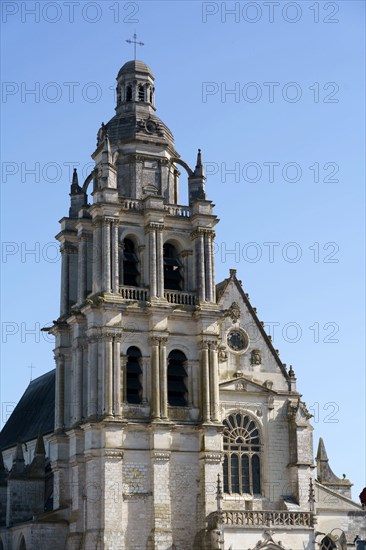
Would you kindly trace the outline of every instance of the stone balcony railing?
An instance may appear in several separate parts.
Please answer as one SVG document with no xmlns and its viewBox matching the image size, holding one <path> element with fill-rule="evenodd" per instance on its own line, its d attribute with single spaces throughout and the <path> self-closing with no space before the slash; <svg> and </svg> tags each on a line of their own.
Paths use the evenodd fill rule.
<svg viewBox="0 0 366 550">
<path fill-rule="evenodd" d="M 164 295 L 166 299 L 169 303 L 180 305 L 183 305 L 194 306 L 196 298 L 194 293 L 184 292 L 181 291 L 165 290 Z"/>
<path fill-rule="evenodd" d="M 208 518 L 209 528 L 216 528 L 219 523 L 224 526 L 231 527 L 240 527 L 257 528 L 269 527 L 274 528 L 278 527 L 307 528 L 312 528 L 314 525 L 314 514 L 310 512 L 271 511 L 253 511 L 251 510 L 229 511 L 213 512 Z"/>
<path fill-rule="evenodd" d="M 191 215 L 191 211 L 189 207 L 187 206 L 173 205 L 167 204 L 164 208 L 167 212 L 170 215 L 182 217 L 190 217 Z"/>
<path fill-rule="evenodd" d="M 166 213 L 169 215 L 187 218 L 191 216 L 191 209 L 187 206 L 178 205 L 170 204 L 164 204 L 163 207 Z M 144 209 L 144 204 L 142 200 L 126 198 L 120 198 L 121 207 L 125 210 L 140 211 Z"/>
<path fill-rule="evenodd" d="M 119 292 L 122 298 L 126 300 L 143 301 L 147 301 L 148 297 L 148 290 L 144 288 L 132 287 L 124 286 L 120 286 L 119 288 Z"/>
</svg>

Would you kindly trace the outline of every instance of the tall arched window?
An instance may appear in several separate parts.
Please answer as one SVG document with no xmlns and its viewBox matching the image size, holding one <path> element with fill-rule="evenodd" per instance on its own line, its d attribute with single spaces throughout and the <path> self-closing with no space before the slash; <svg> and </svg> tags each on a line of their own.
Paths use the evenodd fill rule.
<svg viewBox="0 0 366 550">
<path fill-rule="evenodd" d="M 19 540 L 18 550 L 27 550 L 26 547 L 24 536 L 22 534 L 20 541 Z"/>
<path fill-rule="evenodd" d="M 126 89 L 126 100 L 127 102 L 132 101 L 132 86 L 130 85 L 128 85 Z"/>
<path fill-rule="evenodd" d="M 178 350 L 174 350 L 169 353 L 168 360 L 167 380 L 168 382 L 168 404 L 174 406 L 187 406 L 187 397 L 188 393 L 186 385 L 187 373 L 185 367 L 186 361 L 186 357 L 184 353 Z"/>
<path fill-rule="evenodd" d="M 336 544 L 335 543 L 332 539 L 331 537 L 327 536 L 323 538 L 321 542 L 321 550 L 333 550 L 337 548 Z"/>
<path fill-rule="evenodd" d="M 165 243 L 163 248 L 164 266 L 164 288 L 171 290 L 182 290 L 183 284 L 182 268 L 183 266 L 181 262 L 178 257 L 178 253 L 175 247 L 170 243 Z"/>
<path fill-rule="evenodd" d="M 131 346 L 127 351 L 126 376 L 126 401 L 129 403 L 139 404 L 142 400 L 142 383 L 141 353 L 139 349 L 135 346 Z"/>
<path fill-rule="evenodd" d="M 139 279 L 138 258 L 133 241 L 127 238 L 123 242 L 123 284 L 127 286 L 139 286 Z"/>
<path fill-rule="evenodd" d="M 138 97 L 139 101 L 145 101 L 145 94 L 144 87 L 141 85 L 139 85 L 138 90 Z"/>
<path fill-rule="evenodd" d="M 230 414 L 224 421 L 224 462 L 223 466 L 224 492 L 231 494 L 261 494 L 261 475 L 260 458 L 262 449 L 259 430 L 254 420 L 248 415 L 238 414 Z"/>
</svg>

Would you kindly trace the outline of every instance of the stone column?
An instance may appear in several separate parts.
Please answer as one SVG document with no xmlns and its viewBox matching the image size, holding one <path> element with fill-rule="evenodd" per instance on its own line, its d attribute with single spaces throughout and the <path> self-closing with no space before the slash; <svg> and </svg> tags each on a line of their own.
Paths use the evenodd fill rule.
<svg viewBox="0 0 366 550">
<path fill-rule="evenodd" d="M 99 292 L 101 290 L 102 268 L 102 228 L 100 220 L 96 220 L 93 224 L 94 225 L 93 236 L 93 255 L 92 282 L 92 292 L 95 293 Z"/>
<path fill-rule="evenodd" d="M 107 335 L 105 339 L 105 371 L 104 398 L 104 413 L 108 416 L 113 416 L 113 339 L 111 335 Z"/>
<path fill-rule="evenodd" d="M 114 347 L 113 351 L 114 355 L 113 361 L 114 377 L 114 391 L 113 410 L 115 416 L 121 416 L 121 368 L 120 347 L 121 337 L 117 335 L 114 340 Z"/>
<path fill-rule="evenodd" d="M 111 293 L 111 232 L 110 221 L 106 219 L 103 223 L 103 268 L 104 266 L 103 275 L 103 290 L 107 293 Z"/>
<path fill-rule="evenodd" d="M 84 302 L 86 295 L 86 274 L 87 264 L 86 266 L 87 260 L 87 243 L 85 235 L 80 235 L 78 249 L 78 303 L 81 304 Z"/>
<path fill-rule="evenodd" d="M 204 301 L 206 297 L 205 281 L 204 246 L 204 233 L 198 229 L 197 239 L 196 254 L 196 266 L 198 289 L 198 295 L 199 301 Z"/>
<path fill-rule="evenodd" d="M 140 245 L 139 247 L 138 245 L 139 261 L 140 281 L 140 286 L 142 287 L 146 287 L 145 263 L 145 252 L 146 246 L 144 245 Z"/>
<path fill-rule="evenodd" d="M 118 244 L 119 224 L 119 220 L 113 220 L 112 225 L 112 293 L 119 293 L 119 248 Z"/>
<path fill-rule="evenodd" d="M 210 244 L 210 248 L 211 268 L 211 275 L 212 295 L 212 300 L 215 304 L 216 302 L 216 295 L 215 274 L 215 268 L 214 247 L 214 242 L 215 234 L 213 230 L 211 234 Z"/>
<path fill-rule="evenodd" d="M 211 343 L 210 348 L 210 397 L 211 419 L 212 421 L 217 422 L 219 419 L 219 387 L 218 364 L 218 352 L 216 343 Z"/>
<path fill-rule="evenodd" d="M 125 386 L 126 382 L 126 376 L 127 360 L 127 356 L 125 355 L 121 355 L 120 358 L 120 364 L 121 372 L 120 381 L 121 389 L 120 387 L 121 402 L 123 403 L 127 401 L 126 390 Z"/>
<path fill-rule="evenodd" d="M 156 233 L 155 229 L 151 227 L 150 230 L 150 297 L 157 297 L 157 279 L 156 260 L 157 262 L 156 253 Z"/>
<path fill-rule="evenodd" d="M 166 419 L 168 418 L 168 397 L 167 374 L 167 352 L 166 350 L 167 338 L 160 338 L 160 392 L 160 404 L 161 418 Z"/>
<path fill-rule="evenodd" d="M 98 395 L 97 381 L 98 379 L 98 343 L 96 337 L 90 337 L 88 340 L 88 367 L 87 390 L 88 397 L 87 402 L 87 417 L 94 417 L 97 415 Z"/>
<path fill-rule="evenodd" d="M 205 232 L 204 237 L 205 261 L 205 268 L 206 266 L 205 275 L 206 302 L 213 302 L 213 293 L 212 268 L 212 264 L 211 249 L 212 251 L 211 242 L 211 232 Z"/>
<path fill-rule="evenodd" d="M 152 378 L 151 391 L 152 413 L 152 417 L 155 419 L 160 419 L 160 387 L 159 364 L 159 339 L 153 336 L 151 339 L 152 346 L 151 357 L 151 364 Z"/>
<path fill-rule="evenodd" d="M 55 394 L 56 398 L 55 403 L 55 431 L 63 429 L 64 425 L 64 366 L 65 362 L 64 355 L 60 353 L 56 352 L 55 354 L 56 366 L 56 371 Z"/>
<path fill-rule="evenodd" d="M 210 389 L 209 366 L 209 353 L 208 344 L 204 342 L 202 346 L 201 355 L 201 361 L 202 383 L 202 415 L 204 423 L 210 421 Z"/>
<path fill-rule="evenodd" d="M 69 248 L 67 243 L 64 243 L 61 247 L 61 256 L 62 260 L 61 275 L 61 289 L 60 312 L 61 316 L 67 313 L 68 309 L 69 299 Z"/>
<path fill-rule="evenodd" d="M 123 242 L 118 245 L 119 250 L 119 283 L 121 286 L 124 285 L 124 267 L 123 263 L 124 259 L 124 242 Z"/>
<path fill-rule="evenodd" d="M 157 272 L 157 296 L 164 299 L 164 272 L 163 249 L 163 228 L 158 226 L 157 231 L 157 258 L 156 262 Z"/>
<path fill-rule="evenodd" d="M 74 378 L 75 382 L 74 403 L 74 419 L 75 423 L 79 423 L 82 419 L 83 401 L 83 349 L 81 344 L 79 343 L 75 351 L 76 353 L 75 369 Z"/>
</svg>

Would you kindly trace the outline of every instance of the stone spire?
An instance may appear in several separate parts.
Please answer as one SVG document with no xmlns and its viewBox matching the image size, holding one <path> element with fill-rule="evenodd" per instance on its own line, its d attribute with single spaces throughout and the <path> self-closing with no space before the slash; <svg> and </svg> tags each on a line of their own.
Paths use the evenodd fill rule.
<svg viewBox="0 0 366 550">
<path fill-rule="evenodd" d="M 37 440 L 33 460 L 29 468 L 29 476 L 33 478 L 35 477 L 39 478 L 39 477 L 43 478 L 45 475 L 45 459 L 46 455 L 43 437 L 39 433 Z"/>
<path fill-rule="evenodd" d="M 81 187 L 79 186 L 77 170 L 78 169 L 74 168 L 71 186 L 70 189 L 70 199 L 69 218 L 77 218 L 79 211 L 86 203 L 86 195 Z"/>
<path fill-rule="evenodd" d="M 7 476 L 7 471 L 4 464 L 2 452 L 0 450 L 0 485 L 2 485 L 6 482 Z"/>
<path fill-rule="evenodd" d="M 317 477 L 319 482 L 325 486 L 349 498 L 351 498 L 351 491 L 352 483 L 347 479 L 344 474 L 343 479 L 338 478 L 333 472 L 329 464 L 329 461 L 325 447 L 324 442 L 322 438 L 320 438 L 318 448 L 316 460 L 317 462 Z"/>
<path fill-rule="evenodd" d="M 22 445 L 22 443 L 18 442 L 13 460 L 13 463 L 12 468 L 10 472 L 9 478 L 13 478 L 22 477 L 25 475 L 25 463 Z"/>
<path fill-rule="evenodd" d="M 202 158 L 201 149 L 198 149 L 197 160 L 195 170 L 188 178 L 189 196 L 189 204 L 197 200 L 206 200 L 205 185 L 206 178 L 205 176 L 204 167 L 202 162 Z"/>
</svg>

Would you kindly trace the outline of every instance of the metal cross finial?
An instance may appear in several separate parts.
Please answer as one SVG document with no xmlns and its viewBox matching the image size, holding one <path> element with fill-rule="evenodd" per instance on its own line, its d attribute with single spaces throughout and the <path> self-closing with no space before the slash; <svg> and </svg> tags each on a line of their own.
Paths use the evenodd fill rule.
<svg viewBox="0 0 366 550">
<path fill-rule="evenodd" d="M 33 369 L 37 368 L 31 364 L 32 365 L 30 365 L 26 368 L 29 368 L 31 372 L 30 373 L 30 383 L 32 380 L 32 373 Z"/>
<path fill-rule="evenodd" d="M 136 31 L 133 36 L 133 39 L 127 39 L 126 42 L 130 44 L 134 44 L 134 58 L 136 61 L 136 47 L 137 45 L 144 46 L 144 43 L 142 42 L 137 41 L 137 36 Z"/>
</svg>

